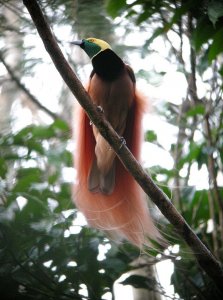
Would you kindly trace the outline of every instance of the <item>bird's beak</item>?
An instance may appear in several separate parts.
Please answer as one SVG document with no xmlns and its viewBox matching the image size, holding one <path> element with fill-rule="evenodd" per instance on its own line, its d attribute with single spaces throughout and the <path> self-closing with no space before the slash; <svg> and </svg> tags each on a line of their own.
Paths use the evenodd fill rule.
<svg viewBox="0 0 223 300">
<path fill-rule="evenodd" d="M 71 44 L 80 46 L 84 44 L 84 41 L 82 40 L 79 40 L 75 41 L 69 43 Z"/>
</svg>

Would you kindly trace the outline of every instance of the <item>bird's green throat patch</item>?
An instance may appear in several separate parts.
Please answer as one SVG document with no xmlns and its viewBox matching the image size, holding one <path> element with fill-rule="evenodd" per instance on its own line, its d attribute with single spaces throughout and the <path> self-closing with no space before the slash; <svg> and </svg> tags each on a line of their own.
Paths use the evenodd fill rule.
<svg viewBox="0 0 223 300">
<path fill-rule="evenodd" d="M 106 50 L 107 49 L 111 49 L 110 45 L 104 41 L 99 39 L 93 38 L 83 39 L 84 45 L 83 49 L 92 60 L 94 56 L 95 56 L 102 51 Z"/>
</svg>

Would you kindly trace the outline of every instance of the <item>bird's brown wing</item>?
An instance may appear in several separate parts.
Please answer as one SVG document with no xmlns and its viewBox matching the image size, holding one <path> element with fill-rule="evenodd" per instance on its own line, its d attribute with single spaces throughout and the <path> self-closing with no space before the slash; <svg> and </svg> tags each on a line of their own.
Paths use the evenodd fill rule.
<svg viewBox="0 0 223 300">
<path fill-rule="evenodd" d="M 134 99 L 135 92 L 134 75 L 130 67 L 126 67 L 125 71 L 115 80 L 111 81 L 104 81 L 96 74 L 92 74 L 88 91 L 93 101 L 96 105 L 101 106 L 104 112 L 105 116 L 120 136 L 122 136 L 125 130 L 128 113 Z M 98 191 L 98 189 L 104 193 L 109 194 L 113 191 L 115 183 L 115 154 L 105 139 L 100 134 L 95 126 L 93 126 L 93 131 L 96 142 L 95 155 L 96 160 L 93 163 L 90 171 L 88 184 L 91 191 Z"/>
</svg>

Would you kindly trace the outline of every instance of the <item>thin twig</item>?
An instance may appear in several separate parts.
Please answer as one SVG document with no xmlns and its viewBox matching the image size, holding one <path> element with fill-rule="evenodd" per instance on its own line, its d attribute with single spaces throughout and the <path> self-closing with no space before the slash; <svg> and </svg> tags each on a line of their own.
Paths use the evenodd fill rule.
<svg viewBox="0 0 223 300">
<path fill-rule="evenodd" d="M 191 70 L 188 87 L 189 87 L 189 91 L 188 92 L 194 105 L 199 101 L 198 98 L 197 94 L 196 75 L 196 58 L 195 51 L 191 44 L 190 45 L 190 64 Z M 189 12 L 188 15 L 188 38 L 190 39 L 192 38 L 193 28 L 193 20 L 191 12 Z"/>
<path fill-rule="evenodd" d="M 178 167 L 180 159 L 182 155 L 182 147 L 185 137 L 185 125 L 183 121 L 183 107 L 184 101 L 179 108 L 179 113 L 177 117 L 177 123 L 179 130 L 177 135 L 177 139 L 173 155 L 174 159 L 174 164 L 173 168 L 175 173 L 173 187 L 174 185 L 173 194 L 173 200 L 177 208 L 182 212 L 183 212 L 183 208 L 181 199 L 180 184 L 180 179 Z"/>
<path fill-rule="evenodd" d="M 223 201 L 219 192 L 219 190 L 217 182 L 215 167 L 215 163 L 213 155 L 213 153 L 209 153 L 211 154 L 208 154 L 208 166 L 210 178 L 210 182 L 213 187 L 214 197 L 218 205 L 220 210 L 223 212 Z M 205 121 L 205 128 L 207 139 L 207 146 L 211 149 L 213 149 L 214 143 L 213 145 L 211 129 L 210 124 L 209 118 L 209 114 L 208 112 L 205 116 L 204 123 Z"/>
<path fill-rule="evenodd" d="M 15 74 L 14 72 L 5 60 L 2 53 L 0 51 L 0 60 L 5 67 L 9 74 L 11 78 L 17 85 L 28 97 L 37 107 L 46 113 L 55 120 L 60 118 L 57 114 L 51 111 L 46 107 L 40 103 L 36 97 L 31 93 L 19 79 Z"/>
<path fill-rule="evenodd" d="M 210 188 L 208 191 L 208 199 L 209 205 L 210 217 L 213 223 L 213 229 L 211 233 L 213 242 L 213 252 L 218 259 L 219 257 L 219 250 L 218 243 L 217 224 L 215 214 L 214 204 L 214 200 Z"/>
<path fill-rule="evenodd" d="M 205 246 L 178 212 L 169 199 L 152 180 L 150 177 L 139 164 L 126 146 L 120 147 L 120 138 L 102 114 L 97 111 L 97 107 L 92 102 L 88 94 L 83 87 L 81 83 L 67 62 L 62 53 L 38 4 L 35 0 L 23 0 L 23 2 L 27 8 L 35 24 L 41 38 L 47 51 L 51 57 L 58 71 L 74 95 L 85 110 L 91 120 L 98 129 L 100 133 L 108 142 L 114 150 L 126 168 L 132 175 L 143 189 L 150 197 L 152 201 L 156 204 L 165 216 L 173 225 L 181 236 L 187 243 L 192 250 L 197 260 L 201 267 L 213 280 L 220 291 L 222 291 L 223 279 L 223 271 L 220 264 L 209 250 Z"/>
</svg>

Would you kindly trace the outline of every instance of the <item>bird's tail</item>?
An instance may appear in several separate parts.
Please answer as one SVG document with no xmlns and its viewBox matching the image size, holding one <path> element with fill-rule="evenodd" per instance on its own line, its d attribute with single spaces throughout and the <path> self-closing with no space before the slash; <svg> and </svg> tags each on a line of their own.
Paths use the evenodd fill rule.
<svg viewBox="0 0 223 300">
<path fill-rule="evenodd" d="M 78 112 L 78 125 L 76 138 L 77 148 L 75 159 L 75 164 L 77 171 L 77 183 L 74 190 L 74 198 L 76 205 L 85 216 L 90 226 L 97 228 L 101 230 L 108 231 L 109 235 L 116 237 L 117 235 L 122 238 L 126 239 L 141 248 L 143 244 L 150 245 L 149 239 L 158 240 L 160 235 L 153 222 L 149 212 L 143 191 L 133 178 L 116 157 L 116 175 L 114 192 L 110 195 L 106 195 L 99 193 L 93 193 L 88 190 L 87 185 L 89 171 L 94 157 L 95 145 L 95 141 L 89 119 L 81 107 Z M 133 105 L 129 114 L 124 135 L 127 145 L 137 160 L 140 154 L 140 145 L 142 144 L 141 123 L 144 105 L 145 105 L 143 98 L 137 94 Z"/>
</svg>

